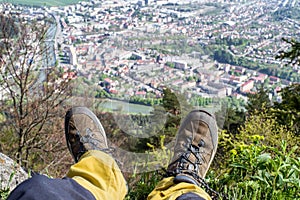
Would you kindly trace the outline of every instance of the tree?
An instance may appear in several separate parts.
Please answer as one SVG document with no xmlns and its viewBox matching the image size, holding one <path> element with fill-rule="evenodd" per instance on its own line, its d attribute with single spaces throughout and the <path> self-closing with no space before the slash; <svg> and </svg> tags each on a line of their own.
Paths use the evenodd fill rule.
<svg viewBox="0 0 300 200">
<path fill-rule="evenodd" d="M 271 106 L 271 102 L 268 95 L 268 91 L 265 89 L 263 84 L 262 83 L 258 89 L 257 93 L 253 94 L 249 93 L 248 96 L 248 104 L 246 105 L 246 109 L 247 109 L 249 113 L 251 113 L 256 110 L 262 110 L 260 109 L 264 106 L 269 107 Z"/>
<path fill-rule="evenodd" d="M 295 84 L 286 88 L 285 88 L 281 91 L 282 101 L 281 103 L 275 103 L 275 109 L 280 122 L 281 123 L 288 125 L 295 134 L 299 136 L 300 134 L 300 110 L 299 106 L 300 100 L 299 96 L 300 94 L 300 88 L 299 84 Z M 300 65 L 300 42 L 295 40 L 296 39 L 287 39 L 283 38 L 283 42 L 284 41 L 291 45 L 290 49 L 281 52 L 276 58 L 283 59 L 287 59 L 289 64 L 298 65 Z"/>
<path fill-rule="evenodd" d="M 292 130 L 296 135 L 300 136 L 300 86 L 299 84 L 295 84 L 285 88 L 280 92 L 282 97 L 282 101 L 279 103 L 275 103 L 273 109 L 274 107 L 273 111 L 276 115 L 279 123 L 283 124 L 288 126 L 289 130 Z"/>
<path fill-rule="evenodd" d="M 228 110 L 227 111 L 225 117 L 224 123 L 223 130 L 227 130 L 230 133 L 236 134 L 238 132 L 238 128 L 242 125 L 244 124 L 245 120 L 245 112 L 242 111 L 235 108 L 230 107 L 226 109 Z"/>
<path fill-rule="evenodd" d="M 163 91 L 163 97 L 162 104 L 166 111 L 176 116 L 180 113 L 180 103 L 175 93 L 170 90 L 172 89 L 166 88 Z"/>
<path fill-rule="evenodd" d="M 41 164 L 34 161 L 42 162 L 46 159 L 61 159 L 54 154 L 62 149 L 62 142 L 61 137 L 53 137 L 56 131 L 62 132 L 60 126 L 57 126 L 57 118 L 64 116 L 60 111 L 60 106 L 71 94 L 70 83 L 69 79 L 64 79 L 62 75 L 63 71 L 54 66 L 55 61 L 51 65 L 51 57 L 48 55 L 54 54 L 52 47 L 47 43 L 49 26 L 49 19 L 29 22 L 22 18 L 17 14 L 11 14 L 5 15 L 1 14 L 0 43 L 1 47 L 0 52 L 0 90 L 2 95 L 1 104 L 1 111 L 5 114 L 6 118 L 1 127 L 1 141 L 5 147 L 6 153 L 16 158 L 17 162 L 26 168 L 34 168 L 35 165 Z M 48 160 L 48 164 L 54 160 Z"/>
<path fill-rule="evenodd" d="M 293 64 L 300 65 L 300 42 L 295 40 L 296 39 L 288 39 L 282 38 L 282 40 L 289 44 L 290 44 L 291 48 L 289 50 L 285 51 L 281 51 L 279 55 L 276 56 L 277 59 L 285 59 L 289 60 L 288 64 Z"/>
</svg>

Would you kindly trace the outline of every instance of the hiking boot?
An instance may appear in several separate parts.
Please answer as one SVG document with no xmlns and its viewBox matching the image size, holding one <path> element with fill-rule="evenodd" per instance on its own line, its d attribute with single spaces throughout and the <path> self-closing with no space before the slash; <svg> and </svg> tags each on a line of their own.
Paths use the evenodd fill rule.
<svg viewBox="0 0 300 200">
<path fill-rule="evenodd" d="M 94 113 L 85 107 L 73 107 L 66 112 L 65 119 L 65 135 L 68 148 L 73 157 L 76 163 L 80 158 L 83 154 L 89 150 L 102 150 L 108 148 L 106 135 L 104 130 L 100 122 Z"/>
<path fill-rule="evenodd" d="M 207 112 L 202 110 L 194 110 L 189 113 L 186 117 L 181 124 L 177 134 L 176 139 L 174 150 L 174 155 L 168 167 L 167 172 L 167 176 L 174 176 L 174 182 L 177 183 L 182 182 L 186 182 L 194 184 L 200 186 L 204 184 L 204 178 L 215 155 L 217 148 L 218 137 L 217 128 L 216 122 L 214 116 Z"/>
</svg>

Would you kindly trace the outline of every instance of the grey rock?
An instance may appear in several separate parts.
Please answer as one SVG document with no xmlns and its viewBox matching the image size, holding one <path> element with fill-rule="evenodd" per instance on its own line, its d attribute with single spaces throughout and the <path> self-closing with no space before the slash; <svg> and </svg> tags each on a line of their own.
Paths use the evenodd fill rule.
<svg viewBox="0 0 300 200">
<path fill-rule="evenodd" d="M 3 190 L 8 188 L 11 191 L 20 183 L 28 178 L 28 173 L 23 170 L 17 163 L 7 156 L 1 153 L 0 154 L 0 190 Z"/>
</svg>

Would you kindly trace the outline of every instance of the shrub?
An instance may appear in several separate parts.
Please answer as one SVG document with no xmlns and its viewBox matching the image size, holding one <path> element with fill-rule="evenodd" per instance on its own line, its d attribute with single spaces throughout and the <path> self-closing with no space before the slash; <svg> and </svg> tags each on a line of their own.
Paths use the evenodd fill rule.
<svg viewBox="0 0 300 200">
<path fill-rule="evenodd" d="M 296 199 L 300 189 L 299 174 L 299 149 L 297 145 L 298 138 L 290 131 L 287 126 L 279 124 L 275 115 L 266 108 L 262 108 L 259 112 L 255 111 L 247 119 L 244 125 L 238 130 L 237 134 L 231 135 L 225 131 L 221 131 L 219 135 L 219 144 L 218 153 L 213 166 L 207 178 L 211 186 L 216 190 L 224 194 L 230 199 Z"/>
<path fill-rule="evenodd" d="M 243 144 L 238 146 L 230 151 L 230 159 L 227 161 L 229 164 L 227 168 L 218 178 L 215 172 L 210 172 L 210 182 L 216 190 L 220 191 L 226 195 L 230 199 L 268 199 L 272 200 L 283 199 L 291 199 L 300 198 L 299 192 L 300 188 L 300 184 L 299 180 L 300 174 L 300 158 L 295 156 L 295 151 L 299 147 L 295 146 L 288 152 L 286 141 L 282 141 L 280 149 L 263 145 L 260 141 L 264 138 L 260 136 L 251 136 L 253 143 L 249 145 Z"/>
<path fill-rule="evenodd" d="M 135 176 L 134 175 L 131 179 L 136 181 L 131 184 L 131 187 L 130 185 L 129 190 L 125 200 L 136 200 L 147 199 L 147 197 L 155 187 L 158 183 L 163 177 L 160 171 L 155 171 L 153 172 L 145 172 L 139 175 Z"/>
<path fill-rule="evenodd" d="M 15 172 L 12 172 L 10 175 L 8 182 L 7 180 L 7 185 L 3 187 L 0 188 L 0 195 L 1 199 L 7 199 L 8 195 L 9 197 L 10 189 L 9 184 L 12 180 L 15 174 Z"/>
</svg>

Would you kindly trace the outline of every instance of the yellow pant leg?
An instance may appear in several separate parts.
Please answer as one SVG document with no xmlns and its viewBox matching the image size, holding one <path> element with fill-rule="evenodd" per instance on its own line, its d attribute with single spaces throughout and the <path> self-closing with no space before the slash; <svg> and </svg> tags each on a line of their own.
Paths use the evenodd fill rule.
<svg viewBox="0 0 300 200">
<path fill-rule="evenodd" d="M 72 165 L 66 177 L 74 178 L 73 179 L 94 195 L 96 199 L 100 200 L 123 200 L 127 192 L 126 182 L 117 164 L 113 158 L 109 155 L 105 153 L 100 151 L 93 150 L 85 153 L 80 159 L 78 163 Z"/>
<path fill-rule="evenodd" d="M 165 178 L 161 181 L 159 183 L 156 187 L 149 195 L 147 199 L 150 200 L 174 200 L 178 197 L 185 193 L 187 193 L 191 192 L 196 194 L 207 200 L 211 200 L 211 198 L 204 190 L 197 186 L 193 184 L 181 182 L 183 183 L 174 184 L 173 181 L 174 177 L 168 177 L 170 178 Z"/>
</svg>

